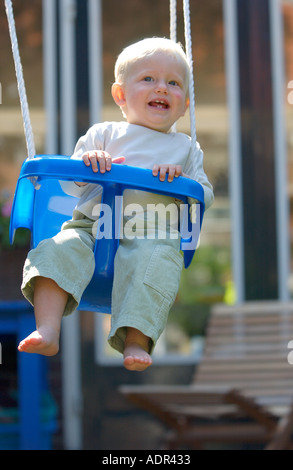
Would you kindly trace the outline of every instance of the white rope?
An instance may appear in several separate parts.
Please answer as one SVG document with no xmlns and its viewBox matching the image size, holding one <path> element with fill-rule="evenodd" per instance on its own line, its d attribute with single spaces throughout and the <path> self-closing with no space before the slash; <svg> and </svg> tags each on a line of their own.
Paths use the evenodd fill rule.
<svg viewBox="0 0 293 470">
<path fill-rule="evenodd" d="M 177 0 L 170 0 L 170 39 L 174 41 L 175 42 L 177 42 Z M 176 121 L 172 126 L 171 130 L 173 131 L 171 132 L 176 132 Z"/>
<path fill-rule="evenodd" d="M 177 0 L 170 0 L 170 39 L 176 42 L 177 40 Z"/>
<path fill-rule="evenodd" d="M 190 120 L 191 136 L 193 148 L 195 151 L 196 141 L 196 129 L 195 106 L 194 78 L 193 69 L 192 41 L 191 28 L 190 13 L 190 9 L 189 0 L 183 0 L 184 15 L 185 37 L 185 45 L 187 58 L 190 68 L 189 98 L 190 100 L 189 110 L 190 116 Z"/>
<path fill-rule="evenodd" d="M 29 110 L 25 86 L 21 61 L 19 51 L 14 19 L 12 3 L 11 0 L 5 0 L 6 11 L 8 22 L 11 41 L 13 55 L 15 67 L 18 89 L 23 119 L 25 136 L 26 140 L 28 155 L 29 160 L 35 157 L 35 147 L 33 133 L 30 119 Z"/>
<path fill-rule="evenodd" d="M 189 92 L 190 106 L 189 104 L 190 122 L 190 127 L 192 147 L 195 151 L 197 135 L 196 134 L 195 102 L 194 81 L 193 64 L 192 43 L 191 26 L 190 13 L 190 9 L 189 0 L 183 0 L 184 22 L 185 46 L 186 54 L 190 69 Z M 170 39 L 176 42 L 177 40 L 177 0 L 170 0 Z M 174 124 L 171 130 L 176 131 L 176 124 Z"/>
</svg>

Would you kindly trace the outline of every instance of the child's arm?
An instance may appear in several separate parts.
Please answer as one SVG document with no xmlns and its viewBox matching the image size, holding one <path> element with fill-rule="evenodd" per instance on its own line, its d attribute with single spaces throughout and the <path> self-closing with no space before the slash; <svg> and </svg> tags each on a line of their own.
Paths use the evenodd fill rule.
<svg viewBox="0 0 293 470">
<path fill-rule="evenodd" d="M 91 150 L 93 151 L 86 152 L 82 155 L 82 159 L 86 166 L 91 166 L 93 171 L 93 172 L 97 172 L 104 173 L 111 170 L 112 162 L 117 163 L 122 163 L 125 161 L 125 157 L 117 157 L 112 160 L 112 158 L 107 152 L 98 150 Z M 74 182 L 79 186 L 84 186 L 88 184 L 83 182 Z"/>
</svg>

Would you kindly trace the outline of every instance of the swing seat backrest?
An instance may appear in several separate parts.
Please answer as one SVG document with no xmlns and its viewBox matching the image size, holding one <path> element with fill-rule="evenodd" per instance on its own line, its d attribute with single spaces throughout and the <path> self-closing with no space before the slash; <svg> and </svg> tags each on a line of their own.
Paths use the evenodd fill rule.
<svg viewBox="0 0 293 470">
<path fill-rule="evenodd" d="M 114 269 L 114 257 L 119 245 L 119 237 L 113 235 L 120 232 L 117 226 L 121 219 L 121 208 L 114 205 L 121 200 L 124 189 L 135 189 L 169 195 L 182 200 L 187 208 L 187 197 L 194 197 L 199 203 L 199 220 L 193 225 L 190 220 L 184 225 L 187 236 L 182 233 L 181 249 L 183 250 L 185 267 L 189 266 L 196 248 L 197 240 L 191 240 L 195 233 L 198 238 L 204 211 L 203 189 L 200 184 L 186 178 L 177 178 L 172 183 L 160 182 L 158 178 L 153 177 L 151 170 L 113 164 L 111 171 L 104 174 L 95 174 L 80 161 L 63 156 L 40 156 L 24 162 L 17 184 L 13 205 L 10 224 L 10 240 L 12 244 L 15 231 L 21 227 L 29 229 L 32 234 L 31 243 L 34 248 L 44 239 L 53 237 L 59 232 L 63 223 L 71 218 L 73 210 L 77 203 L 77 198 L 65 194 L 60 184 L 61 180 L 79 181 L 100 184 L 103 188 L 102 204 L 106 205 L 108 209 L 105 214 L 111 219 L 106 222 L 103 216 L 104 230 L 107 224 L 111 229 L 111 234 L 97 237 L 95 248 L 95 271 L 92 279 L 84 293 L 79 308 L 81 310 L 111 313 L 111 297 Z M 39 188 L 37 190 L 29 179 L 36 176 L 38 180 Z M 188 217 L 189 209 L 184 216 Z M 197 230 L 193 230 L 195 224 Z"/>
</svg>

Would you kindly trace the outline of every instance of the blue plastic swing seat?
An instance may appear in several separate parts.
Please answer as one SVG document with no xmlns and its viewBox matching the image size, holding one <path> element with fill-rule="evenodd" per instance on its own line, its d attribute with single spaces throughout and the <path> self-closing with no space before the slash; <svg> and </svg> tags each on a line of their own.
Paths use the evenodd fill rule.
<svg viewBox="0 0 293 470">
<path fill-rule="evenodd" d="M 188 219 L 188 224 L 184 224 L 184 232 L 180 226 L 181 234 L 181 248 L 184 254 L 184 264 L 186 269 L 190 265 L 196 248 L 204 212 L 204 194 L 202 186 L 198 183 L 190 179 L 181 177 L 174 179 L 172 183 L 161 182 L 158 177 L 154 177 L 151 170 L 143 169 L 125 165 L 113 164 L 111 171 L 103 174 L 94 172 L 81 161 L 72 159 L 66 156 L 52 155 L 42 155 L 25 161 L 22 166 L 15 193 L 10 223 L 10 242 L 13 243 L 14 234 L 17 229 L 22 227 L 30 230 L 32 234 L 31 243 L 35 248 L 41 240 L 52 237 L 59 232 L 63 223 L 71 218 L 77 199 L 64 193 L 59 181 L 76 181 L 100 184 L 103 188 L 102 204 L 109 206 L 112 220 L 108 220 L 112 228 L 111 234 L 120 233 L 114 228 L 117 224 L 117 215 L 119 208 L 115 207 L 115 202 L 122 200 L 114 196 L 122 196 L 125 189 L 134 189 L 167 195 L 182 200 Z M 119 237 L 104 235 L 97 238 L 94 251 L 95 257 L 95 271 L 92 279 L 84 293 L 78 309 L 83 310 L 107 313 L 111 313 L 111 297 L 114 268 L 114 259 L 119 243 Z M 191 222 L 189 214 L 188 196 L 197 199 L 199 206 L 199 218 L 196 223 Z M 40 188 L 36 189 L 29 178 L 37 177 Z"/>
</svg>

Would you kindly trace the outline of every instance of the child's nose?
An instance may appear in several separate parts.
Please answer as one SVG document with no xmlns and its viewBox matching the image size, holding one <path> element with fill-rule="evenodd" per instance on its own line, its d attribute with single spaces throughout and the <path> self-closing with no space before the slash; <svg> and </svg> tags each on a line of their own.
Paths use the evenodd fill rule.
<svg viewBox="0 0 293 470">
<path fill-rule="evenodd" d="M 167 91 L 167 83 L 165 81 L 161 80 L 157 82 L 156 87 L 156 92 L 161 93 L 166 93 Z"/>
</svg>

